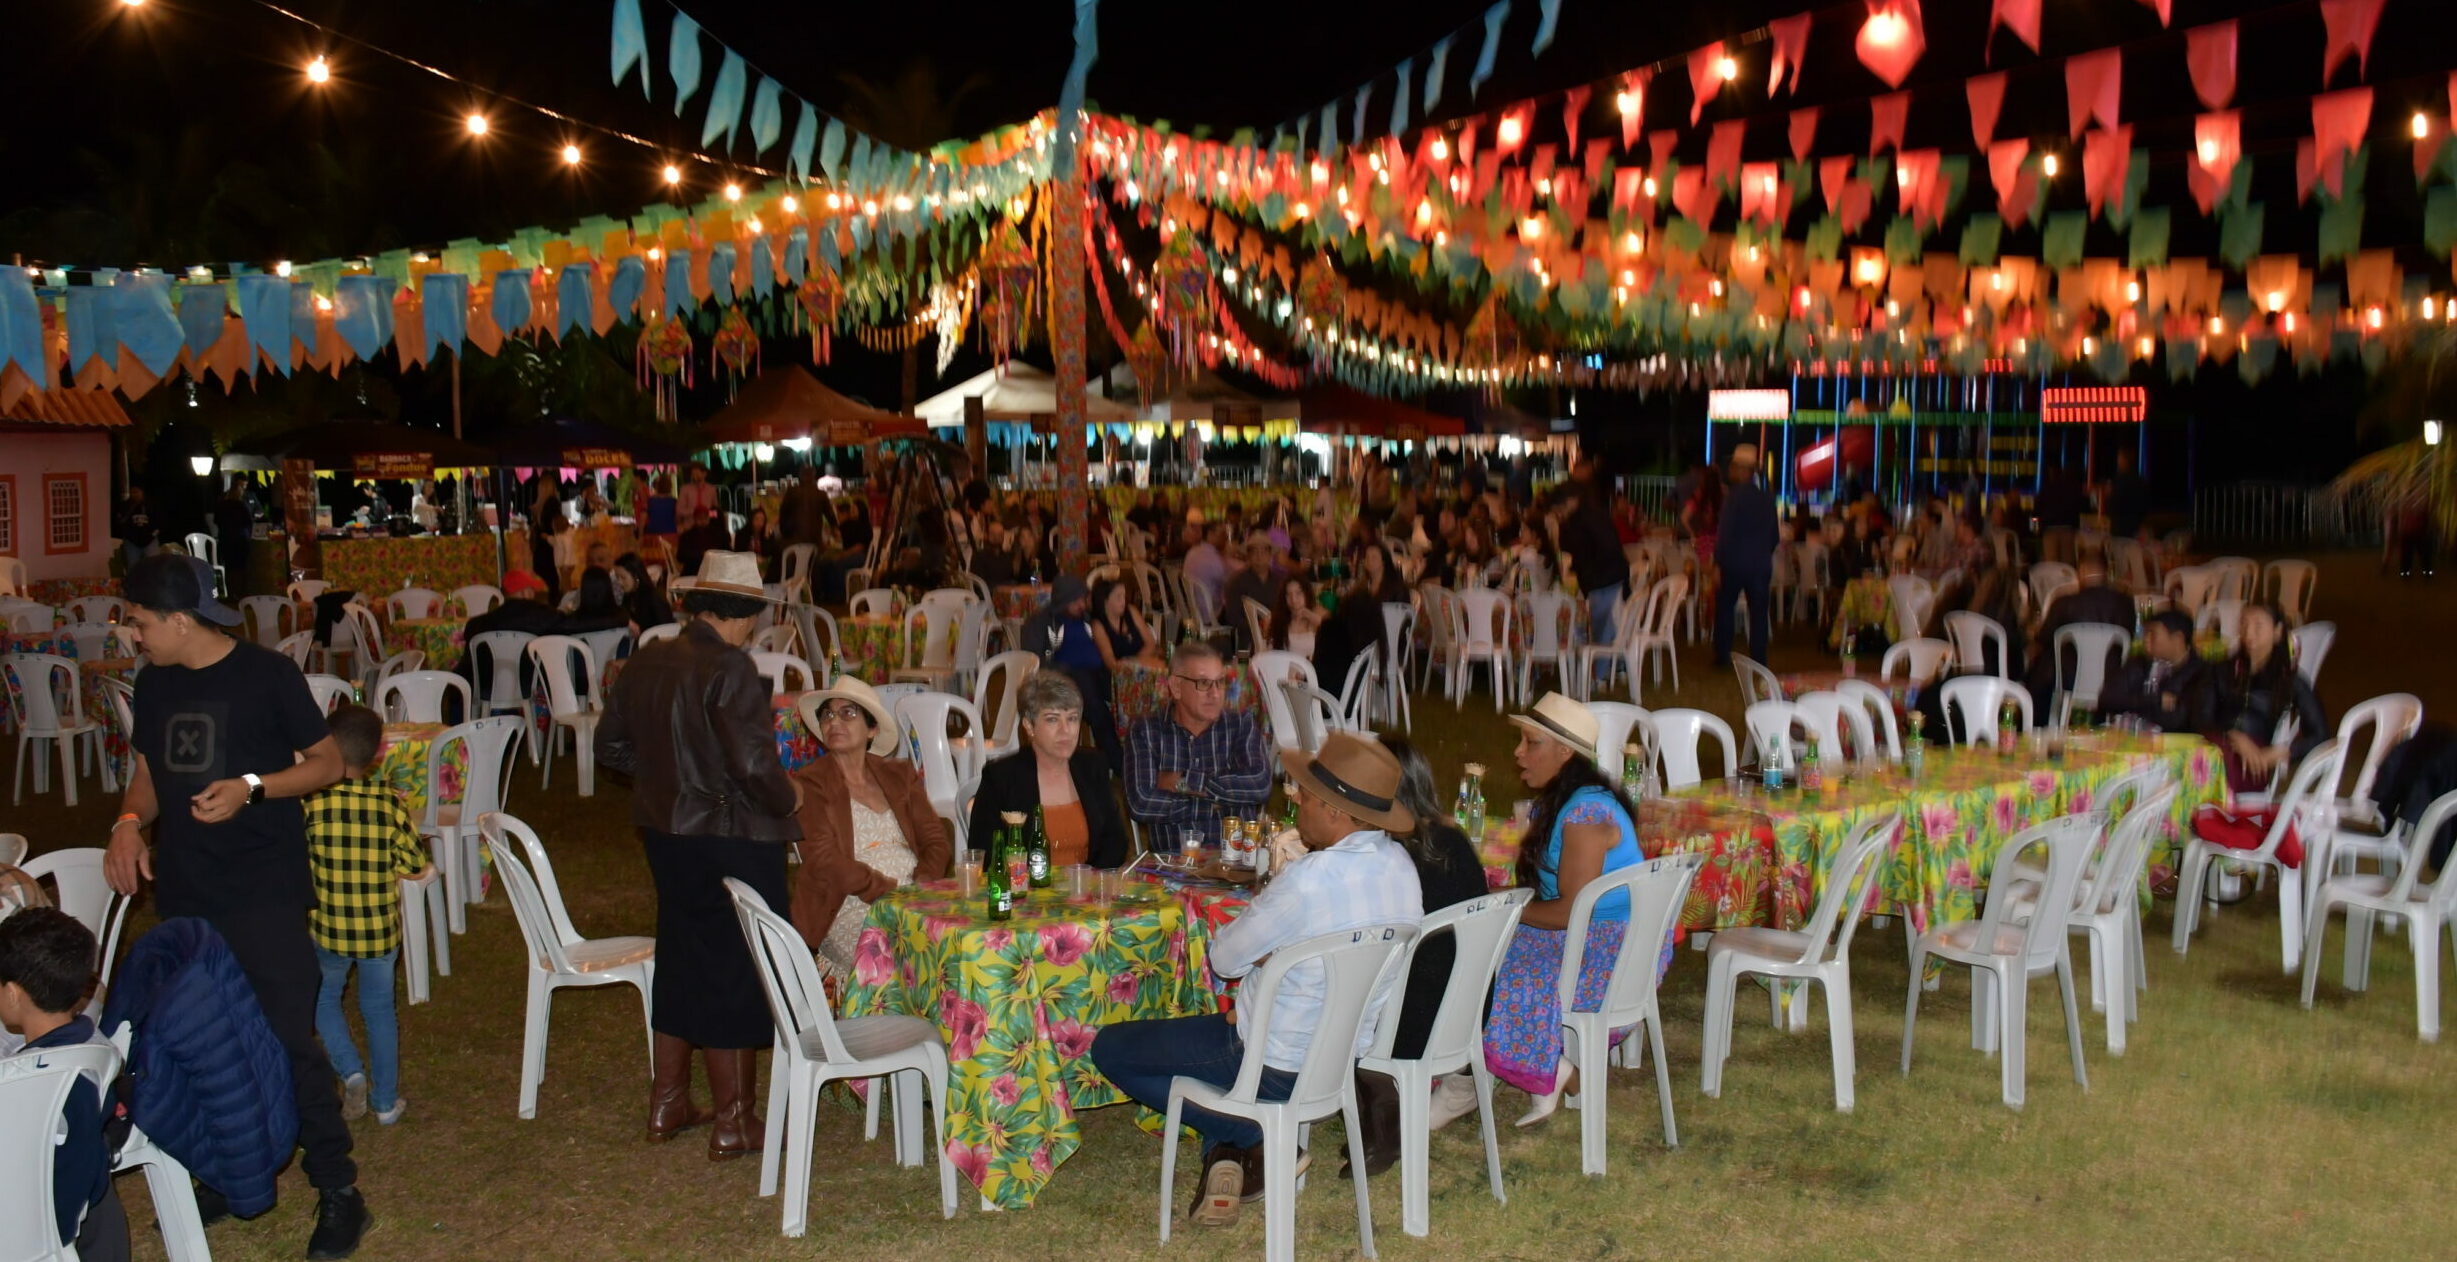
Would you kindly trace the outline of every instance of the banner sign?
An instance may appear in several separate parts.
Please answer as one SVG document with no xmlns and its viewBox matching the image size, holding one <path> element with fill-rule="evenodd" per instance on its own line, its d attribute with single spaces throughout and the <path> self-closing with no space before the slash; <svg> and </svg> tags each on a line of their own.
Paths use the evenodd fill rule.
<svg viewBox="0 0 2457 1262">
<path fill-rule="evenodd" d="M 432 476 L 433 466 L 432 454 L 425 452 L 387 452 L 383 453 L 359 453 L 352 457 L 350 471 L 353 477 L 371 479 L 422 480 Z"/>
<path fill-rule="evenodd" d="M 2146 415 L 2146 388 L 2138 386 L 2115 386 L 2111 387 L 2048 387 L 2041 390 L 2041 419 L 2043 423 L 2130 423 L 2142 421 Z"/>
</svg>

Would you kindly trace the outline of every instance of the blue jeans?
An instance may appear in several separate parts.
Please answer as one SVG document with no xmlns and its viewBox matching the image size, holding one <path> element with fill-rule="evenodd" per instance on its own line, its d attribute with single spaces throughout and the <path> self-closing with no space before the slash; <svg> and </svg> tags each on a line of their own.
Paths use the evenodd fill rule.
<svg viewBox="0 0 2457 1262">
<path fill-rule="evenodd" d="M 371 958 L 339 956 L 318 946 L 315 951 L 322 977 L 316 1007 L 316 1028 L 336 1075 L 344 1079 L 366 1071 L 370 1079 L 369 1105 L 378 1112 L 389 1111 L 398 1101 L 398 1057 L 395 1006 L 395 968 L 398 951 Z M 342 1007 L 343 990 L 354 967 L 358 975 L 358 1006 L 367 1036 L 367 1062 L 363 1066 Z"/>
<path fill-rule="evenodd" d="M 1589 625 L 1588 643 L 1594 645 L 1611 645 L 1614 641 L 1614 615 L 1625 584 L 1614 584 L 1593 590 L 1587 594 Z"/>
<path fill-rule="evenodd" d="M 1736 600 L 1745 596 L 1750 624 L 1748 636 L 1751 657 L 1762 664 L 1767 660 L 1771 609 L 1770 588 L 1771 570 L 1740 571 L 1728 566 L 1722 570 L 1716 600 L 1717 607 L 1714 634 L 1714 657 L 1719 666 L 1728 664 L 1735 641 Z"/>
<path fill-rule="evenodd" d="M 1223 1088 L 1234 1085 L 1245 1055 L 1245 1046 L 1236 1026 L 1222 1013 L 1126 1022 L 1102 1027 L 1093 1043 L 1090 1054 L 1096 1068 L 1123 1092 L 1141 1104 L 1165 1115 L 1172 1077 L 1188 1077 Z M 1251 1149 L 1262 1144 L 1261 1128 L 1249 1120 L 1216 1114 L 1188 1104 L 1181 1119 L 1206 1139 L 1206 1156 L 1215 1145 Z M 1259 1083 L 1258 1098 L 1267 1101 L 1287 1100 L 1296 1079 L 1296 1073 L 1266 1066 Z"/>
</svg>

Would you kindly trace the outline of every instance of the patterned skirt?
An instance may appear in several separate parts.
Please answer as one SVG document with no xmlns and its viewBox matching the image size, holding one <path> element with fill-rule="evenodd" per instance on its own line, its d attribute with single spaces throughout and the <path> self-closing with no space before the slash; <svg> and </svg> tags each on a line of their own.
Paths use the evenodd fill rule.
<svg viewBox="0 0 2457 1262">
<path fill-rule="evenodd" d="M 1504 1083 L 1536 1095 L 1549 1094 L 1556 1084 L 1565 1045 L 1558 991 L 1568 931 L 1521 925 L 1517 928 L 1498 973 L 1486 1025 L 1485 1048 L 1488 1067 Z M 1575 1011 L 1596 1011 L 1601 1005 L 1626 929 L 1626 921 L 1591 921 L 1574 1000 Z M 1669 967 L 1674 945 L 1668 938 L 1658 959 L 1658 982 Z M 1614 1031 L 1615 1043 L 1623 1031 Z"/>
</svg>

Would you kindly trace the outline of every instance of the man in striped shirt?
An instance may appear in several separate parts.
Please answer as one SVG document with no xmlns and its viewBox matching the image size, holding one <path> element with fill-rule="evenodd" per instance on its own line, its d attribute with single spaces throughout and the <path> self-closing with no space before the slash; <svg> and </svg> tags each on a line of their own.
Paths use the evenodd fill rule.
<svg viewBox="0 0 2457 1262">
<path fill-rule="evenodd" d="M 1196 829 L 1201 839 L 1217 839 L 1222 818 L 1257 815 L 1269 796 L 1272 780 L 1266 745 L 1259 722 L 1249 714 L 1225 712 L 1229 669 L 1216 649 L 1197 640 L 1180 645 L 1172 655 L 1168 685 L 1172 703 L 1167 713 L 1137 722 L 1128 740 L 1126 794 L 1130 813 L 1150 831 L 1149 846 L 1156 852 L 1176 852 L 1185 829 Z"/>
</svg>

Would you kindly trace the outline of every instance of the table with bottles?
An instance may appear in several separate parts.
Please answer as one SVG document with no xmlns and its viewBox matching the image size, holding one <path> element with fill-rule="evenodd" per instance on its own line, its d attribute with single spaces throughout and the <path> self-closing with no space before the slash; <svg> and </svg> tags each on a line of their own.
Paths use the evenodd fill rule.
<svg viewBox="0 0 2457 1262">
<path fill-rule="evenodd" d="M 1638 804 L 1633 822 L 1642 852 L 1648 860 L 1676 853 L 1697 853 L 1707 858 L 1692 884 L 1677 927 L 1682 931 L 1776 924 L 1777 906 L 1806 897 L 1796 890 L 1777 895 L 1784 883 L 1804 884 L 1808 875 L 1777 863 L 1769 819 L 1748 803 L 1694 798 L 1667 798 L 1625 783 L 1624 795 Z M 1482 819 L 1482 829 L 1467 828 L 1491 889 L 1507 889 L 1518 883 L 1517 866 L 1530 822 L 1518 816 L 1504 818 L 1484 815 L 1480 787 L 1463 781 L 1463 797 L 1469 798 L 1462 820 Z"/>
</svg>

